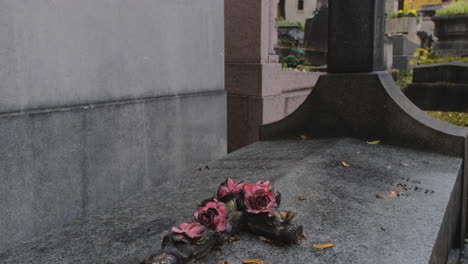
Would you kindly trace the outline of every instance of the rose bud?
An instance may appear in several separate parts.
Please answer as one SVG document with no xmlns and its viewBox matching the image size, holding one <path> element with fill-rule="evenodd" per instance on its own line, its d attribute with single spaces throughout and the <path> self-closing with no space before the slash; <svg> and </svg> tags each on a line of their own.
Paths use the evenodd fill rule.
<svg viewBox="0 0 468 264">
<path fill-rule="evenodd" d="M 280 222 L 287 223 L 289 222 L 297 215 L 291 211 L 279 211 L 278 213 L 279 219 L 282 221 Z"/>
<path fill-rule="evenodd" d="M 221 184 L 217 192 L 216 197 L 217 199 L 221 201 L 226 202 L 234 198 L 242 191 L 245 184 L 244 184 L 242 180 L 236 183 L 230 178 L 229 177 L 226 181 Z"/>
<path fill-rule="evenodd" d="M 259 182 L 255 185 L 249 184 L 244 184 L 244 203 L 247 208 L 247 212 L 255 214 L 271 212 L 275 207 L 276 201 L 275 196 L 272 191 L 270 180 L 266 182 Z"/>
<path fill-rule="evenodd" d="M 205 230 L 205 227 L 199 223 L 195 222 L 193 223 L 183 223 L 178 226 L 180 227 L 172 227 L 172 232 L 177 235 L 174 237 L 178 240 L 181 240 L 185 238 L 192 239 L 194 240 L 202 237 Z"/>
<path fill-rule="evenodd" d="M 203 204 L 194 212 L 194 216 L 195 220 L 209 229 L 215 232 L 222 232 L 229 228 L 229 219 L 228 221 L 229 215 L 228 210 L 225 203 L 217 201 L 208 201 Z"/>
</svg>

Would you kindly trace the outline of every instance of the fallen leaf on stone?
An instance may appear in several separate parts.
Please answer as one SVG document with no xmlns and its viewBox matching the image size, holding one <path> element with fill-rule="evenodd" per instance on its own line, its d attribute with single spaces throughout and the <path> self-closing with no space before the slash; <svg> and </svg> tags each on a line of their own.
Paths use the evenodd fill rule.
<svg viewBox="0 0 468 264">
<path fill-rule="evenodd" d="M 259 236 L 259 239 L 264 242 L 269 243 L 270 243 L 272 242 L 273 241 L 265 237 L 261 236 Z"/>
<path fill-rule="evenodd" d="M 391 192 L 388 196 L 388 197 L 393 198 L 397 197 L 397 195 L 395 191 L 391 191 Z"/>
<path fill-rule="evenodd" d="M 377 141 L 373 141 L 367 142 L 367 144 L 372 145 L 376 145 L 380 143 L 382 141 L 378 140 L 375 140 Z"/>
<path fill-rule="evenodd" d="M 376 198 L 380 199 L 384 199 L 385 197 L 381 195 L 377 194 L 376 197 Z"/>
<path fill-rule="evenodd" d="M 227 264 L 229 263 L 225 260 L 221 262 L 219 263 L 221 264 Z"/>
<path fill-rule="evenodd" d="M 334 246 L 334 243 L 329 243 L 325 244 L 315 244 L 312 246 L 318 249 L 326 249 Z"/>
<path fill-rule="evenodd" d="M 344 161 L 341 162 L 344 167 L 350 167 L 350 165 Z"/>
<path fill-rule="evenodd" d="M 307 136 L 303 135 L 301 135 L 300 138 L 302 140 L 306 140 L 309 138 Z"/>
<path fill-rule="evenodd" d="M 239 240 L 239 238 L 235 236 L 230 236 L 227 240 L 229 244 L 233 244 L 235 242 Z"/>
<path fill-rule="evenodd" d="M 244 260 L 243 263 L 246 264 L 250 263 L 259 264 L 264 264 L 264 262 L 262 260 L 258 259 L 246 259 L 248 260 Z"/>
<path fill-rule="evenodd" d="M 298 200 L 302 201 L 307 200 L 307 197 L 301 196 L 300 197 L 299 195 Z"/>
</svg>

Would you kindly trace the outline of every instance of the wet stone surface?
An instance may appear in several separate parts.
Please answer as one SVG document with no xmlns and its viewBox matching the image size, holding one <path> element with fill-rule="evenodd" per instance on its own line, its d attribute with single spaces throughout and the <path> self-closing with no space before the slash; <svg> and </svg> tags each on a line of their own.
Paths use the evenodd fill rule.
<svg viewBox="0 0 468 264">
<path fill-rule="evenodd" d="M 0 254 L 0 263 L 135 263 L 159 250 L 162 238 L 171 226 L 190 219 L 197 202 L 214 194 L 217 187 L 226 177 L 253 182 L 260 180 L 272 180 L 276 189 L 283 195 L 281 208 L 298 212 L 296 220 L 303 224 L 307 239 L 299 245 L 284 247 L 265 242 L 252 235 L 241 235 L 238 240 L 210 252 L 200 263 L 217 264 L 224 260 L 231 264 L 241 264 L 243 259 L 260 258 L 267 264 L 280 263 L 382 263 L 428 263 L 439 232 L 448 203 L 462 165 L 462 159 L 416 151 L 382 144 L 371 145 L 359 140 L 340 138 L 328 139 L 264 142 L 257 143 L 185 174 L 177 179 L 173 179 L 153 190 L 130 198 L 113 209 L 102 212 L 42 238 Z M 334 247 L 323 250 L 315 249 L 312 244 L 335 243 Z M 389 197 L 393 190 L 395 197 Z M 351 166 L 343 166 L 343 161 Z"/>
</svg>

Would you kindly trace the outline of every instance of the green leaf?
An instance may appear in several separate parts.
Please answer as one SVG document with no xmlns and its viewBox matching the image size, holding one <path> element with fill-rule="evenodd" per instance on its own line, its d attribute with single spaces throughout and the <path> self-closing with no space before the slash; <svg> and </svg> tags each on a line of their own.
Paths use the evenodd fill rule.
<svg viewBox="0 0 468 264">
<path fill-rule="evenodd" d="M 241 216 L 242 214 L 242 212 L 238 211 L 234 211 L 230 213 L 231 218 L 232 217 L 236 217 L 236 218 Z"/>
<path fill-rule="evenodd" d="M 230 200 L 227 204 L 226 202 L 226 207 L 231 211 L 235 209 L 235 205 L 236 205 L 234 200 Z"/>
<path fill-rule="evenodd" d="M 280 215 L 283 222 L 290 222 L 296 215 L 297 214 L 290 211 L 280 211 Z"/>
<path fill-rule="evenodd" d="M 380 143 L 382 141 L 379 140 L 375 140 L 377 141 L 371 141 L 369 142 L 368 140 L 367 144 L 372 145 L 376 145 Z"/>
</svg>

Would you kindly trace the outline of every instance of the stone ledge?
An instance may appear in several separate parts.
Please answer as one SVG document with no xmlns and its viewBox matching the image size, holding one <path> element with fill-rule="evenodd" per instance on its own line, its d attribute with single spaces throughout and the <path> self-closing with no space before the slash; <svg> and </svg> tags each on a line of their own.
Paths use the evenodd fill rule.
<svg viewBox="0 0 468 264">
<path fill-rule="evenodd" d="M 242 178 L 249 182 L 271 179 L 284 198 L 282 208 L 298 211 L 297 220 L 303 224 L 308 238 L 301 245 L 285 248 L 263 243 L 253 236 L 241 236 L 241 240 L 231 245 L 226 244 L 218 251 L 213 251 L 202 263 L 217 264 L 224 259 L 233 264 L 247 258 L 261 258 L 267 263 L 332 263 L 387 264 L 441 263 L 445 260 L 459 222 L 462 159 L 381 144 L 369 145 L 359 140 L 343 138 L 326 139 L 260 142 L 229 155 L 208 165 L 208 169 L 198 170 L 170 180 L 163 185 L 124 201 L 114 208 L 89 217 L 64 229 L 0 254 L 0 263 L 135 263 L 158 250 L 163 236 L 171 226 L 189 219 L 197 201 L 211 196 L 219 183 L 227 177 L 238 179 Z M 392 190 L 397 190 L 399 183 L 418 187 L 418 190 L 401 191 L 401 196 L 396 198 L 378 199 L 376 195 L 386 195 Z M 326 250 L 315 250 L 311 244 L 334 242 L 336 247 Z M 341 161 L 345 161 L 352 166 L 348 168 L 341 165 Z M 298 195 L 308 197 L 305 201 L 297 200 Z"/>
<path fill-rule="evenodd" d="M 8 118 L 20 116 L 24 115 L 28 115 L 45 114 L 57 112 L 64 112 L 78 110 L 91 110 L 95 108 L 100 108 L 112 106 L 129 105 L 143 103 L 150 103 L 154 101 L 159 101 L 175 99 L 180 99 L 192 97 L 206 96 L 210 96 L 223 95 L 227 93 L 223 90 L 216 91 L 212 91 L 189 93 L 183 93 L 171 95 L 159 96 L 153 97 L 131 98 L 125 98 L 120 100 L 112 101 L 97 101 L 92 103 L 67 105 L 65 106 L 51 107 L 41 106 L 37 108 L 25 109 L 19 111 L 5 112 L 0 112 L 0 118 Z"/>
</svg>

